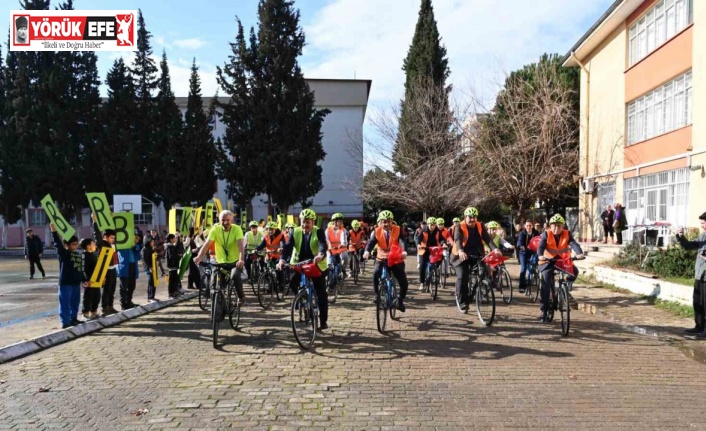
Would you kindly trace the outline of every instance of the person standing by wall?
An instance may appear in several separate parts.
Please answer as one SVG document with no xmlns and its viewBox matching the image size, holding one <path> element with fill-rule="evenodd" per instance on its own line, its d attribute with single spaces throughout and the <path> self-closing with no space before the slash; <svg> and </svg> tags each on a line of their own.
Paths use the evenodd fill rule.
<svg viewBox="0 0 706 431">
<path fill-rule="evenodd" d="M 26 237 L 24 254 L 25 260 L 28 260 L 30 264 L 30 274 L 29 279 L 33 279 L 35 272 L 35 265 L 42 275 L 43 280 L 45 277 L 45 272 L 41 263 L 41 257 L 43 253 L 43 244 L 40 238 L 35 235 L 32 229 L 27 229 L 26 231 L 27 237 Z"/>
<path fill-rule="evenodd" d="M 613 225 L 615 217 L 615 210 L 614 212 L 609 204 L 605 211 L 601 214 L 601 218 L 603 223 L 604 239 L 603 243 L 607 245 L 608 237 L 610 236 L 611 243 L 615 242 L 613 236 L 614 232 L 614 228 Z"/>
<path fill-rule="evenodd" d="M 613 225 L 615 232 L 616 240 L 615 244 L 622 245 L 622 232 L 627 229 L 627 222 L 626 211 L 620 203 L 615 203 L 615 216 L 614 220 Z"/>
<path fill-rule="evenodd" d="M 677 234 L 677 239 L 680 245 L 685 249 L 698 250 L 695 265 L 695 278 L 693 296 L 693 303 L 695 323 L 695 327 L 684 331 L 688 334 L 695 334 L 700 338 L 706 338 L 706 298 L 706 212 L 699 217 L 702 231 L 696 241 L 688 241 L 685 236 L 683 227 L 678 229 Z"/>
</svg>

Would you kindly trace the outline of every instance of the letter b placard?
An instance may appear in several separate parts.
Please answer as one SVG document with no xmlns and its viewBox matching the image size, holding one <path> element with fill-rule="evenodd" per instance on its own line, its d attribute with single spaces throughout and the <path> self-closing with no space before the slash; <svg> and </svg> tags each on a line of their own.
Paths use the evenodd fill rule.
<svg viewBox="0 0 706 431">
<path fill-rule="evenodd" d="M 48 193 L 41 201 L 41 204 L 45 211 L 51 223 L 55 226 L 56 230 L 65 241 L 75 234 L 75 230 L 62 215 L 59 210 L 54 201 Z"/>
<path fill-rule="evenodd" d="M 134 231 L 134 214 L 129 212 L 120 212 L 113 214 L 113 217 L 116 233 L 115 245 L 118 250 L 123 250 L 132 248 L 135 244 L 134 239 L 135 238 Z"/>
</svg>

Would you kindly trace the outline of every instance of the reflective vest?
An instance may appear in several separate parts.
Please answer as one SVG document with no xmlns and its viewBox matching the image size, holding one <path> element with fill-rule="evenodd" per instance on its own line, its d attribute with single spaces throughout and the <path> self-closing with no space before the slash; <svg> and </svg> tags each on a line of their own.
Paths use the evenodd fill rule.
<svg viewBox="0 0 706 431">
<path fill-rule="evenodd" d="M 363 248 L 363 241 L 364 231 L 360 228 L 357 233 L 353 230 L 350 231 L 350 244 L 354 246 L 356 250 Z"/>
<path fill-rule="evenodd" d="M 343 229 L 336 230 L 332 227 L 327 229 L 326 234 L 327 239 L 329 243 L 330 251 L 332 255 L 338 255 L 346 251 L 345 248 L 341 248 L 342 240 L 341 236 L 343 235 Z"/>
<path fill-rule="evenodd" d="M 260 245 L 263 239 L 263 235 L 260 231 L 254 236 L 251 231 L 246 234 L 247 239 L 246 248 L 246 252 L 250 253 L 254 252 L 256 248 Z"/>
<path fill-rule="evenodd" d="M 462 246 L 465 247 L 468 239 L 469 234 L 468 229 L 466 222 L 462 222 L 460 225 L 462 233 Z M 482 239 L 482 224 L 476 220 L 476 227 L 479 235 Z M 455 241 L 452 249 L 452 253 L 457 256 L 458 254 L 458 250 Z"/>
<path fill-rule="evenodd" d="M 400 227 L 396 226 L 391 226 L 390 239 L 389 244 L 386 239 L 383 227 L 379 227 L 375 229 L 375 235 L 377 242 L 378 251 L 377 252 L 377 260 L 380 261 L 386 259 L 389 253 L 391 246 L 395 244 L 399 244 Z"/>
<path fill-rule="evenodd" d="M 569 230 L 563 230 L 559 237 L 559 243 L 557 247 L 556 238 L 554 234 L 550 232 L 547 232 L 547 241 L 546 248 L 543 255 L 546 258 L 551 259 L 555 257 L 565 253 L 570 252 L 569 241 Z"/>
<path fill-rule="evenodd" d="M 440 229 L 442 236 L 445 239 L 449 239 L 450 230 L 445 227 L 444 227 Z"/>
<path fill-rule="evenodd" d="M 303 231 L 301 227 L 296 227 L 293 232 L 294 240 L 294 250 L 290 262 L 292 264 L 298 263 L 303 240 Z M 314 226 L 310 234 L 310 240 L 309 245 L 313 256 L 317 256 L 319 244 L 317 235 L 318 227 Z M 326 259 L 323 259 L 316 265 L 322 272 L 326 270 L 328 266 Z"/>
<path fill-rule="evenodd" d="M 422 234 L 422 238 L 423 238 L 419 246 L 417 247 L 418 251 L 418 255 L 422 256 L 426 253 L 426 249 L 428 240 L 428 232 L 423 232 Z M 440 241 L 440 233 L 441 233 L 438 229 L 432 234 L 435 236 L 437 245 L 439 245 Z"/>
<path fill-rule="evenodd" d="M 273 238 L 269 235 L 265 236 L 265 241 L 266 249 L 270 252 L 274 252 L 269 255 L 271 259 L 279 259 L 281 255 L 280 253 L 273 253 L 278 250 L 279 246 L 282 241 L 284 236 L 281 231 L 277 236 Z"/>
</svg>

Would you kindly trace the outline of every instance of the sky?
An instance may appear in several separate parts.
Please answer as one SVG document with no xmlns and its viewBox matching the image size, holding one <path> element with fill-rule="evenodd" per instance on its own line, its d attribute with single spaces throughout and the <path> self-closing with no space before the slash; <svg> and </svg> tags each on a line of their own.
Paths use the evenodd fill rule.
<svg viewBox="0 0 706 431">
<path fill-rule="evenodd" d="M 496 85 L 505 72 L 517 69 L 538 59 L 544 52 L 565 54 L 586 31 L 607 9 L 614 0 L 434 0 L 433 4 L 442 42 L 447 49 L 451 74 L 449 83 L 457 89 L 471 88 L 487 97 L 495 97 Z M 399 101 L 403 93 L 404 73 L 401 68 L 413 36 L 420 0 L 296 0 L 295 5 L 301 12 L 301 24 L 306 36 L 307 46 L 299 60 L 306 78 L 372 79 L 370 104 L 380 106 Z M 236 33 L 236 17 L 240 18 L 247 30 L 257 24 L 257 0 L 74 0 L 75 8 L 89 10 L 118 9 L 127 10 L 142 9 L 147 29 L 153 34 L 152 45 L 157 62 L 165 49 L 169 62 L 173 88 L 176 96 L 187 96 L 191 62 L 195 58 L 201 74 L 203 95 L 209 97 L 217 92 L 216 67 L 226 62 Z M 99 73 L 103 81 L 115 58 L 120 55 L 131 61 L 133 53 L 99 53 Z M 0 25 L 9 26 L 9 10 L 20 9 L 18 0 L 3 0 L 7 12 L 0 16 Z M 58 7 L 60 1 L 52 0 L 52 8 Z"/>
</svg>

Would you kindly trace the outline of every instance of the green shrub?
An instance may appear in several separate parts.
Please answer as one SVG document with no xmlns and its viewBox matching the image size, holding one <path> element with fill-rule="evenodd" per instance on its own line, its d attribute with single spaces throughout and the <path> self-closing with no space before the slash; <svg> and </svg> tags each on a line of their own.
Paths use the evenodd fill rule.
<svg viewBox="0 0 706 431">
<path fill-rule="evenodd" d="M 642 269 L 641 267 L 642 261 L 649 251 L 647 247 L 644 247 L 634 242 L 630 242 L 625 244 L 623 248 L 619 252 L 610 262 L 614 265 L 620 267 L 638 270 Z"/>
<path fill-rule="evenodd" d="M 674 245 L 669 247 L 664 251 L 658 251 L 656 256 L 652 257 L 648 262 L 647 269 L 661 277 L 693 277 L 694 268 L 694 264 L 696 257 L 696 251 L 690 250 L 686 250 L 679 246 Z"/>
</svg>

